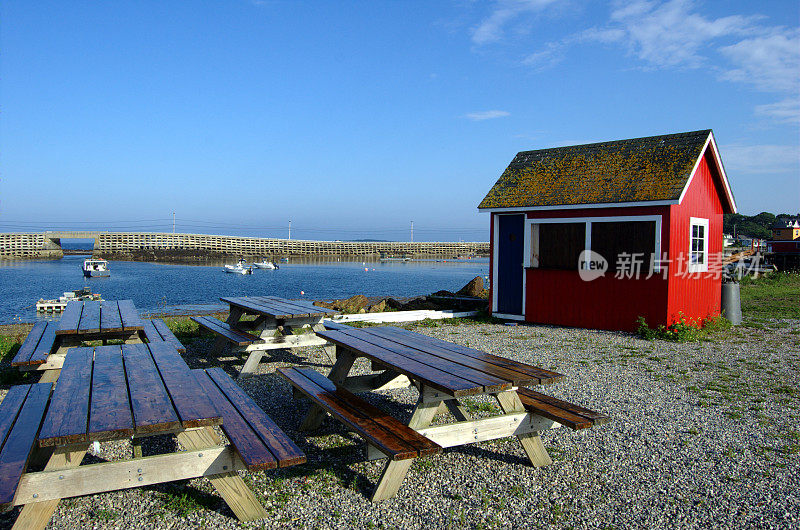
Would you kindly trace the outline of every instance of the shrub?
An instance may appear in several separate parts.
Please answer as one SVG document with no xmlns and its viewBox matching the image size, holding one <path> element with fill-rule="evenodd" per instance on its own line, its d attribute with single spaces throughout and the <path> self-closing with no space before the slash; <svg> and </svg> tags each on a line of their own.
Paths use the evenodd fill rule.
<svg viewBox="0 0 800 530">
<path fill-rule="evenodd" d="M 681 314 L 679 320 L 666 326 L 660 325 L 656 328 L 652 328 L 647 325 L 646 320 L 642 315 L 637 318 L 637 327 L 636 334 L 640 337 L 646 340 L 652 340 L 657 339 L 674 341 L 679 342 L 696 341 L 709 334 L 728 330 L 731 326 L 731 322 L 722 316 L 710 317 L 705 319 L 700 322 L 694 319 L 688 319 Z"/>
</svg>

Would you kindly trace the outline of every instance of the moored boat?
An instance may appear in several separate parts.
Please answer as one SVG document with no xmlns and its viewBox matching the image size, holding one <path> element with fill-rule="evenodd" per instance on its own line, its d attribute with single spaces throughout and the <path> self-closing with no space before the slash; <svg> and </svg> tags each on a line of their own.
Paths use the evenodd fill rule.
<svg viewBox="0 0 800 530">
<path fill-rule="evenodd" d="M 108 264 L 107 260 L 90 258 L 83 261 L 82 271 L 85 277 L 106 277 L 110 276 L 110 271 L 108 268 Z"/>
<path fill-rule="evenodd" d="M 98 293 L 92 293 L 90 288 L 86 287 L 82 289 L 66 292 L 57 299 L 49 299 L 51 300 L 40 299 L 36 304 L 36 308 L 37 312 L 60 312 L 64 310 L 69 301 L 78 300 L 87 300 L 102 301 L 102 296 Z"/>
<path fill-rule="evenodd" d="M 271 261 L 264 259 L 263 261 L 259 262 L 255 262 L 251 265 L 256 268 L 261 269 L 265 269 L 274 270 L 279 268 L 278 265 Z"/>
<path fill-rule="evenodd" d="M 236 265 L 224 265 L 224 270 L 226 273 L 243 274 L 252 274 L 253 270 L 252 267 L 248 266 L 244 259 L 240 259 Z"/>
</svg>

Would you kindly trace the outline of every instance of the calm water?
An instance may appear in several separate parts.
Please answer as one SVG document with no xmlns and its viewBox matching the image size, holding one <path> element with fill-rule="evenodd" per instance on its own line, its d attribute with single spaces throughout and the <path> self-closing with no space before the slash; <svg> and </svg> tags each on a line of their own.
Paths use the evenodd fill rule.
<svg viewBox="0 0 800 530">
<path fill-rule="evenodd" d="M 431 261 L 399 262 L 315 262 L 280 264 L 280 270 L 255 270 L 252 275 L 225 274 L 221 265 L 203 266 L 110 261 L 111 277 L 84 279 L 80 268 L 85 256 L 65 256 L 62 260 L 43 261 L 0 261 L 0 324 L 36 321 L 35 305 L 36 300 L 57 298 L 65 292 L 87 286 L 109 300 L 129 298 L 133 300 L 139 310 L 144 313 L 153 311 L 175 313 L 223 308 L 218 298 L 224 296 L 271 295 L 294 299 L 316 300 L 348 297 L 354 295 L 404 297 L 428 294 L 440 290 L 456 291 L 474 277 L 488 275 L 488 259 L 435 262 Z"/>
</svg>

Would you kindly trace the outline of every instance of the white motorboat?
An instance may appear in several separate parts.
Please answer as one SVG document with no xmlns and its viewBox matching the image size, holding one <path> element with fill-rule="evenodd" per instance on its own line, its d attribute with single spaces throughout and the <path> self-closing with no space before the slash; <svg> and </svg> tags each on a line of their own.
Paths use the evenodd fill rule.
<svg viewBox="0 0 800 530">
<path fill-rule="evenodd" d="M 251 266 L 247 266 L 246 261 L 240 258 L 236 265 L 224 265 L 224 271 L 227 273 L 241 274 L 244 275 L 248 274 L 252 274 L 253 270 Z"/>
<path fill-rule="evenodd" d="M 102 301 L 102 296 L 98 293 L 92 293 L 90 287 L 85 287 L 82 289 L 66 292 L 57 299 L 49 299 L 51 300 L 40 299 L 36 304 L 36 308 L 37 312 L 45 312 L 50 313 L 61 312 L 65 309 L 68 302 L 76 300 L 87 300 Z"/>
<path fill-rule="evenodd" d="M 108 268 L 108 261 L 101 259 L 93 259 L 92 258 L 84 260 L 82 268 L 85 277 L 106 277 L 110 276 L 110 271 Z"/>
<path fill-rule="evenodd" d="M 252 266 L 259 269 L 263 269 L 274 270 L 279 268 L 277 264 L 276 265 L 273 261 L 269 261 L 265 259 L 261 262 L 254 262 Z"/>
</svg>

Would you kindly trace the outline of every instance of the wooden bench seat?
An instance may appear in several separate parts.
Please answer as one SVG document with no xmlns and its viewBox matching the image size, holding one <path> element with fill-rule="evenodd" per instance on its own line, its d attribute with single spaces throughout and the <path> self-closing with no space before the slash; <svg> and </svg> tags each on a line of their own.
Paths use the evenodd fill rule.
<svg viewBox="0 0 800 530">
<path fill-rule="evenodd" d="M 190 318 L 198 324 L 237 346 L 246 346 L 252 344 L 259 344 L 264 342 L 261 338 L 232 327 L 228 324 L 212 317 L 200 316 L 194 316 Z"/>
<path fill-rule="evenodd" d="M 162 319 L 153 319 L 151 320 L 143 320 L 144 327 L 143 331 L 148 341 L 149 342 L 161 341 L 171 343 L 179 353 L 185 353 L 186 349 L 175 336 Z"/>
<path fill-rule="evenodd" d="M 352 329 L 352 326 L 340 323 L 335 322 L 331 320 L 324 320 L 323 323 L 324 327 L 329 330 L 341 330 Z"/>
<path fill-rule="evenodd" d="M 52 387 L 52 383 L 39 383 L 28 385 L 18 385 L 11 388 L 0 405 L 0 511 L 6 511 L 12 507 L 17 488 L 27 465 L 46 410 Z"/>
<path fill-rule="evenodd" d="M 439 453 L 442 449 L 439 445 L 343 388 L 337 386 L 331 381 L 313 369 L 303 368 L 281 368 L 276 371 L 296 388 L 308 396 L 311 400 L 383 453 L 391 460 L 402 460 Z"/>
<path fill-rule="evenodd" d="M 575 430 L 584 429 L 597 425 L 601 425 L 609 422 L 611 418 L 602 414 L 526 388 L 518 388 L 517 393 L 526 410 L 533 412 Z"/>
<path fill-rule="evenodd" d="M 242 461 L 249 470 L 258 470 L 273 469 L 277 467 L 286 467 L 306 462 L 306 456 L 294 443 L 252 399 L 219 367 L 206 370 L 198 369 L 192 370 L 199 383 L 209 397 L 223 419 L 222 429 Z"/>
<path fill-rule="evenodd" d="M 13 359 L 11 364 L 16 367 L 23 366 L 32 366 L 44 364 L 47 360 L 47 358 L 53 351 L 56 340 L 56 333 L 57 323 L 51 322 L 37 322 L 34 326 L 17 353 Z"/>
</svg>

